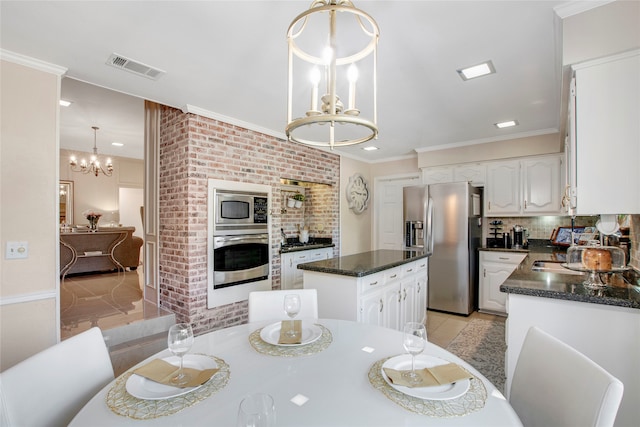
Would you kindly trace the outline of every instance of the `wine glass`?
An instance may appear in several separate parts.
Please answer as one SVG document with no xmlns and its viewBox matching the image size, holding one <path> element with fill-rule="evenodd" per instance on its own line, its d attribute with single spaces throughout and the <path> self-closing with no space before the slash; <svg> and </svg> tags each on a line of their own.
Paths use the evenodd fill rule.
<svg viewBox="0 0 640 427">
<path fill-rule="evenodd" d="M 299 294 L 287 294 L 284 298 L 284 310 L 291 320 L 291 326 L 287 333 L 288 337 L 295 337 L 296 333 L 294 329 L 294 319 L 300 311 L 301 301 Z"/>
<path fill-rule="evenodd" d="M 263 393 L 256 393 L 246 396 L 240 403 L 238 410 L 238 416 L 237 427 L 274 427 L 276 424 L 276 408 L 273 399 L 270 395 Z"/>
<path fill-rule="evenodd" d="M 259 393 L 247 395 L 241 402 L 239 406 L 237 421 L 237 427 L 275 427 L 275 407 L 273 398 L 269 394 Z"/>
<path fill-rule="evenodd" d="M 403 376 L 410 384 L 419 384 L 423 379 L 415 372 L 415 356 L 419 354 L 424 350 L 426 339 L 426 329 L 423 323 L 412 322 L 407 322 L 404 327 L 403 344 L 406 351 L 412 355 L 411 371 L 403 372 Z"/>
<path fill-rule="evenodd" d="M 177 386 L 181 386 L 187 383 L 190 379 L 188 375 L 183 370 L 183 357 L 192 347 L 194 340 L 193 331 L 190 324 L 186 323 L 180 323 L 170 327 L 168 334 L 168 348 L 172 353 L 180 358 L 180 364 L 179 369 L 175 376 L 171 379 L 171 383 Z"/>
</svg>

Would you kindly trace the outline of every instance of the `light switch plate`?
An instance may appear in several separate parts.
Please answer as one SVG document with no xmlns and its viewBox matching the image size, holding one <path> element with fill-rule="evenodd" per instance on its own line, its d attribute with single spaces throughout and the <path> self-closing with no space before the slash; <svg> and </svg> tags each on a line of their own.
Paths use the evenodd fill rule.
<svg viewBox="0 0 640 427">
<path fill-rule="evenodd" d="M 24 259 L 28 258 L 28 242 L 22 241 L 23 242 L 9 241 L 6 244 L 6 250 L 5 259 Z"/>
</svg>

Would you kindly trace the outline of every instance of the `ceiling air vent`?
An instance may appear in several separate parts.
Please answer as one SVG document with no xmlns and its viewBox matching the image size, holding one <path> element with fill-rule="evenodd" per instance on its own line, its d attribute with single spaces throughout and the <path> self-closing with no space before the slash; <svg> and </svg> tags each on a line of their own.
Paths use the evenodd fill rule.
<svg viewBox="0 0 640 427">
<path fill-rule="evenodd" d="M 129 59 L 115 53 L 110 55 L 107 61 L 107 65 L 108 65 L 131 72 L 138 75 L 154 80 L 156 80 L 164 74 L 165 72 L 159 69 L 151 67 L 142 63 Z"/>
</svg>

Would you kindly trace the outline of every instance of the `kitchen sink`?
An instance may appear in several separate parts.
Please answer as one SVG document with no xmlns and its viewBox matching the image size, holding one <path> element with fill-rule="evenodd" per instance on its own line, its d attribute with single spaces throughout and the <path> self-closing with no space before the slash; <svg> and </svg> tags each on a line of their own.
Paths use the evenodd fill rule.
<svg viewBox="0 0 640 427">
<path fill-rule="evenodd" d="M 560 262 L 538 260 L 533 262 L 532 271 L 541 272 L 547 272 L 563 274 L 573 274 L 580 275 L 584 273 L 572 270 L 566 268 L 562 266 Z"/>
</svg>

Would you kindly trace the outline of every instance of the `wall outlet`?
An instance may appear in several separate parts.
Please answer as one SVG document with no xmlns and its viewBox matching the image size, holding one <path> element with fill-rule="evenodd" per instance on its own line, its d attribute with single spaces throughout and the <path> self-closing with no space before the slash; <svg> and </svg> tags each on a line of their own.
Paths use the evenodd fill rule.
<svg viewBox="0 0 640 427">
<path fill-rule="evenodd" d="M 23 242 L 15 242 L 8 241 L 6 244 L 6 250 L 5 259 L 24 259 L 28 258 L 28 242 L 23 241 Z"/>
</svg>

